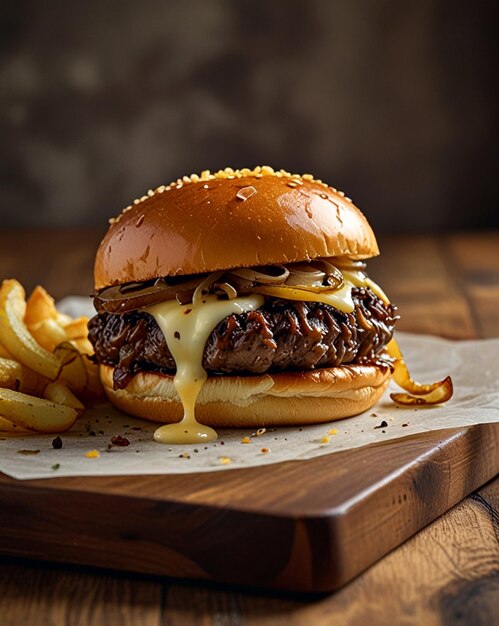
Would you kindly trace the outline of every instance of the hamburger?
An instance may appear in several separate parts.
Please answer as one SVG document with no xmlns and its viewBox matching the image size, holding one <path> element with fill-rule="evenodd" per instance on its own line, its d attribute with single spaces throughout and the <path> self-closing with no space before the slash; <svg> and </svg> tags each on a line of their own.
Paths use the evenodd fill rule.
<svg viewBox="0 0 499 626">
<path fill-rule="evenodd" d="M 89 338 L 94 347 L 102 382 L 111 402 L 126 413 L 163 423 L 180 423 L 185 441 L 190 440 L 195 417 L 207 427 L 255 427 L 325 422 L 358 414 L 372 407 L 382 395 L 392 374 L 385 348 L 392 338 L 397 311 L 383 292 L 367 275 L 365 260 L 379 254 L 375 236 L 365 217 L 342 192 L 308 175 L 297 175 L 265 166 L 253 169 L 206 171 L 149 191 L 112 220 L 96 254 L 94 303 L 98 314 L 89 321 Z M 208 428 L 198 438 L 214 436 Z"/>
</svg>

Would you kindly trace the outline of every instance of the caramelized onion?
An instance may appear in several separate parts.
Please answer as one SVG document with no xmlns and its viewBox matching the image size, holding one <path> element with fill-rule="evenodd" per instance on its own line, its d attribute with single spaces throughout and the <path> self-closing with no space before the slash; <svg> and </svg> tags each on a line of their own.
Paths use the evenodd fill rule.
<svg viewBox="0 0 499 626">
<path fill-rule="evenodd" d="M 289 275 L 286 281 L 286 285 L 293 286 L 301 286 L 305 287 L 314 286 L 322 286 L 326 277 L 326 273 L 322 271 L 312 264 L 298 263 L 289 266 Z"/>
<path fill-rule="evenodd" d="M 199 303 L 201 297 L 209 293 L 226 296 L 231 300 L 241 294 L 267 287 L 288 287 L 292 289 L 303 289 L 318 294 L 330 293 L 340 289 L 345 285 L 343 275 L 336 265 L 348 267 L 350 271 L 362 271 L 366 264 L 349 259 L 334 259 L 334 264 L 327 259 L 315 259 L 309 262 L 292 263 L 287 266 L 282 265 L 254 267 L 213 272 L 198 276 L 165 277 L 141 283 L 134 282 L 106 288 L 97 294 L 95 298 L 96 308 L 100 311 L 106 311 L 110 313 L 122 313 L 152 305 L 167 300 L 175 299 L 182 304 L 191 302 L 195 305 Z"/>
<path fill-rule="evenodd" d="M 390 394 L 391 399 L 395 402 L 402 405 L 428 405 L 444 403 L 452 397 L 453 393 L 453 387 L 452 380 L 449 376 L 442 380 L 429 384 L 420 384 L 413 380 L 410 375 L 404 359 L 396 340 L 393 337 L 386 347 L 389 356 L 393 359 L 393 379 L 400 387 L 410 393 L 394 393 Z"/>
<path fill-rule="evenodd" d="M 326 259 L 318 259 L 316 262 L 320 264 L 324 269 L 327 277 L 327 281 L 328 285 L 334 287 L 338 289 L 342 287 L 344 282 L 344 278 L 342 272 L 334 265 Z"/>
<path fill-rule="evenodd" d="M 275 266 L 271 266 L 267 269 L 277 271 L 280 273 L 265 272 L 261 271 L 265 268 L 260 268 L 256 269 L 252 268 L 241 268 L 233 270 L 230 273 L 235 276 L 245 279 L 254 283 L 269 284 L 281 284 L 285 282 L 289 275 L 289 271 L 284 265 L 279 265 Z"/>
<path fill-rule="evenodd" d="M 422 395 L 412 395 L 408 393 L 391 393 L 390 396 L 392 400 L 398 404 L 409 406 L 420 405 L 418 406 L 441 404 L 447 402 L 453 396 L 453 386 L 451 377 L 449 376 L 440 382 L 439 386 L 429 393 Z"/>
<path fill-rule="evenodd" d="M 121 313 L 157 303 L 163 301 L 175 298 L 177 293 L 181 290 L 193 290 L 200 283 L 200 278 L 184 281 L 181 286 L 173 285 L 169 285 L 165 282 L 147 283 L 143 283 L 140 289 L 136 283 L 129 289 L 127 289 L 128 285 L 113 286 L 106 288 L 97 294 L 95 298 L 96 309 L 113 313 Z"/>
<path fill-rule="evenodd" d="M 223 275 L 224 271 L 220 271 L 216 272 L 212 272 L 201 281 L 194 291 L 192 298 L 192 302 L 193 306 L 197 306 L 203 296 L 207 295 L 210 291 L 214 283 Z"/>
<path fill-rule="evenodd" d="M 226 294 L 229 300 L 234 299 L 237 297 L 238 293 L 236 289 L 229 283 L 227 282 L 222 282 L 224 283 L 219 283 L 215 286 L 215 290 L 216 292 L 220 291 Z"/>
</svg>

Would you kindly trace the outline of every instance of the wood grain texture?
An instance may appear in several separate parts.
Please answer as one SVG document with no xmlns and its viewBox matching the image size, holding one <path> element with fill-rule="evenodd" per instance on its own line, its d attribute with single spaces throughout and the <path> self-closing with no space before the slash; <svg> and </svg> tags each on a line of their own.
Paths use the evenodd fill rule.
<svg viewBox="0 0 499 626">
<path fill-rule="evenodd" d="M 469 303 L 470 312 L 479 336 L 486 337 L 498 336 L 499 332 L 498 316 L 499 306 L 499 242 L 497 236 L 492 233 L 476 233 L 471 235 L 457 235 L 445 238 L 444 247 L 453 276 L 459 290 Z"/>
<path fill-rule="evenodd" d="M 111 623 L 204 624 L 294 624 L 313 623 L 372 624 L 495 624 L 499 574 L 498 519 L 499 483 L 496 479 L 431 524 L 338 592 L 308 599 L 208 586 L 186 585 L 138 576 L 91 570 L 80 572 L 73 568 L 8 559 L 0 564 L 0 624 L 37 623 L 57 624 L 76 623 L 67 616 L 81 614 L 80 624 Z M 499 233 L 451 236 L 438 240 L 430 237 L 381 239 L 382 257 L 372 263 L 372 272 L 399 305 L 403 318 L 399 328 L 454 337 L 497 336 L 499 326 L 497 300 L 497 251 L 499 247 Z M 79 291 L 80 277 L 72 264 L 66 264 L 63 276 L 52 275 L 47 286 L 58 295 L 56 282 L 66 285 L 65 291 Z M 65 251 L 58 237 L 46 236 L 41 244 L 31 241 L 38 259 L 58 251 L 61 256 L 50 264 L 59 268 Z M 14 254 L 10 262 L 11 273 L 32 284 L 37 281 L 27 259 Z M 90 613 L 89 598 L 104 598 L 110 589 L 117 589 L 121 603 L 91 602 L 96 608 Z M 0 267 L 4 267 L 3 239 L 9 239 L 10 250 L 20 249 L 20 239 L 4 233 L 0 234 Z M 73 578 L 82 584 L 89 594 L 71 593 Z M 44 583 L 58 588 L 57 598 L 44 592 Z M 407 286 L 408 272 L 418 289 L 416 294 Z M 210 490 L 205 489 L 203 496 L 209 498 Z M 88 272 L 88 263 L 79 271 Z M 140 594 L 152 599 L 149 604 Z M 91 260 L 87 245 L 86 259 Z"/>
<path fill-rule="evenodd" d="M 384 238 L 380 241 L 381 256 L 369 261 L 369 271 L 398 307 L 401 318 L 397 326 L 399 330 L 436 335 L 453 339 L 467 339 L 477 337 L 477 332 L 469 302 L 455 278 L 455 269 L 444 250 L 440 239 L 421 236 Z"/>
<path fill-rule="evenodd" d="M 120 624 L 176 626 L 258 625 L 325 626 L 338 623 L 347 626 L 378 626 L 395 625 L 494 626 L 497 622 L 497 598 L 499 591 L 499 529 L 498 524 L 499 478 L 449 511 L 342 589 L 334 593 L 311 597 L 269 594 L 260 591 L 187 583 L 181 584 L 168 580 L 106 571 L 66 567 L 23 560 L 6 560 L 0 564 L 0 626 L 17 626 L 21 624 L 83 626 L 99 624 Z"/>
<path fill-rule="evenodd" d="M 0 553 L 25 556 L 159 574 L 300 591 L 326 591 L 340 587 L 378 559 L 436 518 L 499 471 L 499 426 L 491 425 L 426 434 L 302 462 L 281 463 L 272 467 L 271 475 L 266 467 L 236 470 L 224 473 L 134 477 L 63 478 L 22 482 L 0 476 Z"/>
</svg>

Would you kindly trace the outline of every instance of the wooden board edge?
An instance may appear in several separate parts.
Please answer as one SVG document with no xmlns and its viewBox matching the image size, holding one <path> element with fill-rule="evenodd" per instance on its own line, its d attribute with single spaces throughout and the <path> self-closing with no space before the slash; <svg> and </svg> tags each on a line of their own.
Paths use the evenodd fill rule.
<svg viewBox="0 0 499 626">
<path fill-rule="evenodd" d="M 311 520 L 307 528 L 313 562 L 313 591 L 322 592 L 331 591 L 341 587 L 440 516 L 499 473 L 499 424 L 482 424 L 472 426 L 452 437 L 423 458 L 417 460 L 367 494 L 365 498 L 358 498 L 327 517 Z M 394 521 L 398 522 L 392 525 L 393 532 L 388 536 L 376 530 Z M 449 463 L 449 456 L 460 458 L 460 464 Z"/>
</svg>

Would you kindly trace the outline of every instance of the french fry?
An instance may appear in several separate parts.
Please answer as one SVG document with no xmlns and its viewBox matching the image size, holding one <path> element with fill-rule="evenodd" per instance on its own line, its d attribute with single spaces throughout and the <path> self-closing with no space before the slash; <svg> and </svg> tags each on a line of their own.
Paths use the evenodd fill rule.
<svg viewBox="0 0 499 626">
<path fill-rule="evenodd" d="M 57 322 L 63 327 L 71 323 L 74 320 L 68 315 L 57 311 Z"/>
<path fill-rule="evenodd" d="M 0 289 L 0 335 L 4 346 L 14 359 L 50 380 L 55 380 L 59 375 L 61 368 L 61 363 L 58 357 L 39 345 L 28 330 L 23 320 L 26 310 L 25 293 L 23 287 L 15 280 L 4 280 Z"/>
<path fill-rule="evenodd" d="M 11 359 L 12 358 L 10 354 L 5 348 L 0 341 L 0 357 L 3 358 Z"/>
<path fill-rule="evenodd" d="M 77 394 L 83 393 L 88 385 L 88 376 L 84 361 L 84 357 L 70 342 L 65 342 L 56 347 L 54 354 L 59 358 L 62 365 L 62 369 L 58 380 L 65 382 L 69 388 Z"/>
<path fill-rule="evenodd" d="M 37 286 L 27 301 L 24 321 L 28 329 L 39 344 L 49 352 L 53 352 L 57 345 L 69 340 L 85 340 L 88 333 L 87 325 L 88 319 L 84 317 L 74 319 L 57 311 L 54 300 L 41 286 Z"/>
<path fill-rule="evenodd" d="M 43 393 L 44 398 L 53 402 L 70 407 L 77 411 L 79 415 L 84 411 L 85 407 L 65 384 L 57 381 L 56 382 L 52 382 L 47 385 Z"/>
<path fill-rule="evenodd" d="M 67 340 L 67 336 L 64 329 L 59 324 L 56 320 L 51 319 L 47 319 L 39 323 L 27 327 L 32 336 L 36 339 L 37 343 L 48 351 L 53 352 L 57 345 Z"/>
<path fill-rule="evenodd" d="M 38 395 L 42 393 L 48 382 L 46 378 L 42 377 L 14 360 L 0 357 L 0 387 L 2 387 L 30 394 Z"/>
<path fill-rule="evenodd" d="M 105 398 L 104 388 L 101 381 L 99 371 L 99 365 L 90 360 L 87 355 L 83 355 L 83 361 L 87 370 L 88 380 L 88 384 L 83 397 L 91 401 Z"/>
<path fill-rule="evenodd" d="M 93 346 L 87 337 L 83 338 L 70 340 L 70 342 L 81 354 L 88 355 L 93 355 L 94 351 Z"/>
<path fill-rule="evenodd" d="M 18 389 L 20 385 L 20 381 L 22 373 L 22 368 L 21 364 L 14 360 L 0 357 L 0 387 L 3 387 L 11 389 Z"/>
<path fill-rule="evenodd" d="M 87 338 L 88 330 L 88 319 L 84 317 L 80 317 L 70 321 L 70 323 L 62 324 L 62 328 L 67 340 L 79 340 Z"/>
<path fill-rule="evenodd" d="M 57 320 L 58 316 L 54 300 L 43 287 L 37 286 L 31 294 L 26 304 L 26 310 L 24 318 L 24 322 L 28 326 L 37 324 L 49 319 L 53 320 Z"/>
<path fill-rule="evenodd" d="M 30 431 L 15 424 L 10 421 L 0 417 L 0 432 L 21 433 L 25 433 Z"/>
<path fill-rule="evenodd" d="M 0 389 L 0 415 L 7 420 L 26 429 L 44 433 L 54 433 L 66 431 L 73 425 L 78 416 L 78 412 L 73 408 L 8 389 Z"/>
<path fill-rule="evenodd" d="M 77 395 L 92 399 L 104 397 L 103 388 L 100 381 L 98 365 L 92 362 L 87 355 L 93 354 L 93 347 L 88 338 L 87 318 L 82 317 L 74 319 L 57 311 L 53 298 L 40 286 L 36 287 L 27 301 L 23 287 L 15 280 L 5 280 L 0 288 L 0 431 L 15 433 L 30 430 L 47 433 L 61 432 L 71 427 L 78 415 L 84 411 L 84 406 Z"/>
</svg>

